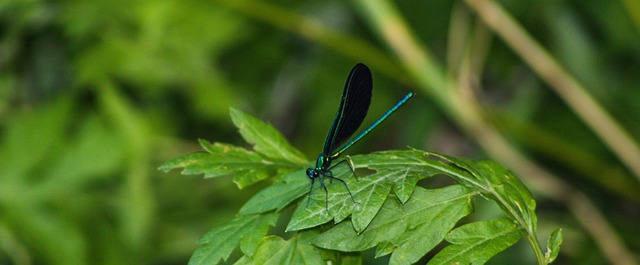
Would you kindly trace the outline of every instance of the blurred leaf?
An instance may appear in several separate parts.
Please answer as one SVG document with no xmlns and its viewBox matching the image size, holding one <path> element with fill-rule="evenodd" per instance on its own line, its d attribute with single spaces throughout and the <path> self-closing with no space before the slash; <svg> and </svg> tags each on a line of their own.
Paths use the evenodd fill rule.
<svg viewBox="0 0 640 265">
<path fill-rule="evenodd" d="M 445 239 L 452 244 L 446 247 L 435 255 L 427 264 L 431 265 L 466 264 L 483 264 L 495 255 L 517 242 L 522 237 L 523 232 L 517 225 L 510 221 L 505 219 L 494 219 L 496 220 L 474 222 L 457 228 L 448 234 Z"/>
<path fill-rule="evenodd" d="M 227 112 L 229 104 L 237 100 L 237 92 L 225 78 L 224 69 L 218 69 L 211 61 L 223 56 L 222 52 L 227 50 L 229 46 L 246 37 L 250 26 L 243 23 L 242 19 L 231 14 L 214 1 L 210 2 L 194 1 L 165 1 L 161 3 L 138 2 L 119 1 L 87 3 L 66 3 L 60 6 L 63 30 L 77 43 L 86 46 L 75 55 L 78 83 L 95 86 L 106 79 L 114 79 L 135 85 L 137 93 L 146 93 L 146 96 L 156 96 L 160 92 L 175 91 L 180 97 L 188 100 L 188 107 L 196 109 L 196 114 L 221 118 Z"/>
<path fill-rule="evenodd" d="M 66 145 L 66 149 L 56 155 L 55 161 L 51 166 L 50 171 L 47 178 L 38 184 L 38 192 L 47 193 L 58 192 L 58 194 L 68 194 L 70 190 L 82 189 L 83 185 L 87 185 L 93 182 L 105 179 L 109 174 L 117 171 L 122 165 L 124 159 L 122 139 L 115 137 L 111 129 L 106 127 L 104 123 L 98 117 L 92 116 L 84 121 L 78 131 L 74 141 Z"/>
<path fill-rule="evenodd" d="M 563 229 L 559 228 L 552 232 L 547 242 L 547 250 L 545 253 L 545 260 L 547 264 L 549 264 L 553 262 L 557 257 L 559 253 L 560 249 L 560 245 L 562 244 L 563 240 L 562 234 L 562 230 Z"/>
<path fill-rule="evenodd" d="M 233 220 L 206 233 L 199 241 L 201 245 L 194 253 L 189 261 L 189 265 L 206 264 L 216 264 L 222 260 L 226 260 L 239 243 L 243 252 L 248 255 L 252 255 L 258 246 L 258 243 L 268 230 L 269 226 L 274 226 L 278 216 L 275 214 L 267 214 L 265 215 L 242 215 L 237 217 Z"/>
<path fill-rule="evenodd" d="M 281 133 L 276 130 L 272 126 L 261 121 L 251 116 L 246 113 L 233 108 L 231 108 L 230 111 L 231 117 L 234 124 L 239 130 L 243 138 L 249 143 L 254 145 L 254 150 L 261 153 L 270 158 L 300 165 L 307 163 L 307 160 L 301 152 L 291 146 Z"/>
<path fill-rule="evenodd" d="M 28 258 L 36 260 L 45 260 L 57 264 L 84 264 L 90 262 L 90 242 L 86 233 L 83 218 L 77 218 L 92 214 L 98 209 L 104 210 L 103 206 L 86 201 L 90 208 L 78 203 L 89 197 L 86 187 L 96 183 L 97 177 L 112 173 L 121 157 L 118 150 L 110 150 L 109 147 L 117 147 L 116 141 L 95 142 L 105 135 L 95 134 L 91 129 L 102 128 L 95 116 L 88 123 L 81 123 L 78 134 L 69 136 L 72 117 L 81 122 L 86 118 L 75 112 L 74 98 L 69 97 L 39 107 L 31 111 L 22 112 L 9 122 L 0 141 L 0 210 L 2 225 L 14 233 L 17 239 L 29 249 Z M 89 161 L 99 161 L 105 164 L 93 164 Z M 96 156 L 106 160 L 95 160 Z"/>
<path fill-rule="evenodd" d="M 46 157 L 52 150 L 60 146 L 69 122 L 71 118 L 70 114 L 73 106 L 70 99 L 63 99 L 40 109 L 34 112 L 24 112 L 13 117 L 8 123 L 0 141 L 0 174 L 6 175 L 0 179 L 0 181 L 24 181 L 18 178 L 32 168 L 41 164 Z"/>
<path fill-rule="evenodd" d="M 2 207 L 2 224 L 10 227 L 20 238 L 22 243 L 26 243 L 31 248 L 33 253 L 28 254 L 31 258 L 39 256 L 52 264 L 86 264 L 89 260 L 88 250 L 90 242 L 84 232 L 81 224 L 65 215 L 64 213 L 52 212 L 41 204 L 24 204 L 24 198 L 13 198 L 17 200 L 4 201 Z"/>
<path fill-rule="evenodd" d="M 145 120 L 142 112 L 138 111 L 134 103 L 127 98 L 113 82 L 106 81 L 98 87 L 100 107 L 111 123 L 116 135 L 122 138 L 125 145 L 125 164 L 123 172 L 124 179 L 122 192 L 119 197 L 119 202 L 124 206 L 119 208 L 124 239 L 129 248 L 140 248 L 152 232 L 152 227 L 154 216 L 153 210 L 155 206 L 154 194 L 152 182 L 148 168 L 153 153 L 152 133 Z M 143 249 L 135 249 L 139 252 Z"/>
</svg>

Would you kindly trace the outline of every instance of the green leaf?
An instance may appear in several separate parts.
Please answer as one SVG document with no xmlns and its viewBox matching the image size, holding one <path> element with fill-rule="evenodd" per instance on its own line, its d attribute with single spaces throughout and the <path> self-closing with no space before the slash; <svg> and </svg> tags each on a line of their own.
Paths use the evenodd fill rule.
<svg viewBox="0 0 640 265">
<path fill-rule="evenodd" d="M 227 144 L 217 143 L 212 144 L 204 140 L 200 140 L 200 144 L 208 153 L 200 152 L 192 153 L 166 162 L 158 168 L 166 172 L 176 168 L 184 168 L 182 174 L 194 175 L 195 174 L 204 174 L 206 178 L 221 177 L 219 176 L 234 175 L 233 180 L 239 188 L 243 188 L 267 178 L 272 175 L 279 169 L 290 167 L 289 164 L 278 163 L 269 159 L 258 153 L 252 152 L 242 148 Z"/>
<path fill-rule="evenodd" d="M 284 136 L 270 125 L 265 123 L 246 113 L 231 107 L 230 114 L 233 122 L 238 129 L 243 138 L 249 143 L 254 144 L 254 150 L 263 154 L 272 159 L 302 165 L 306 164 L 307 160 L 301 152 L 291 146 Z"/>
<path fill-rule="evenodd" d="M 311 245 L 309 241 L 311 237 L 307 234 L 298 234 L 288 240 L 285 240 L 276 236 L 268 236 L 263 238 L 253 256 L 245 256 L 235 264 L 266 264 L 264 265 L 272 264 L 276 265 L 285 264 L 328 264 L 323 258 L 323 251 Z"/>
<path fill-rule="evenodd" d="M 254 144 L 254 149 L 258 152 L 252 152 L 242 148 L 227 144 L 219 143 L 212 144 L 204 140 L 200 140 L 200 145 L 209 153 L 192 153 L 166 162 L 158 168 L 164 172 L 177 168 L 184 168 L 181 174 L 204 174 L 206 178 L 234 175 L 233 180 L 240 189 L 256 183 L 271 176 L 276 172 L 289 171 L 293 168 L 297 168 L 307 162 L 304 156 L 289 144 L 284 137 L 271 126 L 239 110 L 231 109 L 231 117 L 234 123 L 238 127 L 241 134 L 247 142 Z"/>
<path fill-rule="evenodd" d="M 285 175 L 283 182 L 272 185 L 261 191 L 250 199 L 240 210 L 240 214 L 248 214 L 263 213 L 274 209 L 278 211 L 282 209 L 298 198 L 307 193 L 309 188 L 310 182 L 304 171 L 300 170 Z"/>
<path fill-rule="evenodd" d="M 404 206 L 394 197 L 389 197 L 385 202 L 381 210 L 368 227 L 360 234 L 356 233 L 350 221 L 343 222 L 339 224 L 315 238 L 314 245 L 324 248 L 347 252 L 356 251 L 362 251 L 377 245 L 376 256 L 382 256 L 393 252 L 391 259 L 392 263 L 400 264 L 404 263 L 408 264 L 416 262 L 443 239 L 459 219 L 472 212 L 471 198 L 477 194 L 462 185 L 453 185 L 442 189 L 427 190 L 417 186 L 413 195 Z"/>
<path fill-rule="evenodd" d="M 381 152 L 349 158 L 356 169 L 367 168 L 376 172 L 368 175 L 355 175 L 346 164 L 331 169 L 333 178 L 322 176 L 310 182 L 303 169 L 289 172 L 272 185 L 256 194 L 241 208 L 239 217 L 223 227 L 212 230 L 192 259 L 210 263 L 226 259 L 239 242 L 244 255 L 236 264 L 295 264 L 320 263 L 326 260 L 341 260 L 336 252 L 320 250 L 310 245 L 310 239 L 301 244 L 303 238 L 315 237 L 313 244 L 324 249 L 356 253 L 376 246 L 376 257 L 391 254 L 390 264 L 413 264 L 439 244 L 446 237 L 453 244 L 445 248 L 434 262 L 460 261 L 481 264 L 517 241 L 525 230 L 534 240 L 536 227 L 535 204 L 529 192 L 509 170 L 492 161 L 476 161 L 417 150 Z M 212 144 L 201 140 L 201 144 L 208 153 L 194 153 L 165 163 L 160 169 L 165 170 L 183 167 L 183 174 L 205 174 L 205 178 L 234 174 L 234 181 L 241 187 L 252 184 L 276 173 L 281 174 L 304 165 L 304 158 L 272 127 L 243 112 L 231 108 L 231 116 L 245 139 L 254 145 L 256 152 L 220 143 Z M 258 233 L 251 232 L 252 236 L 230 236 L 239 232 L 241 227 L 252 223 L 255 216 L 273 211 L 278 212 L 297 200 L 298 204 L 285 231 L 299 231 L 289 241 L 276 237 L 265 237 L 257 247 L 268 226 Z M 503 220 L 468 224 L 450 232 L 458 221 L 472 212 L 472 198 L 478 194 L 495 201 L 513 222 Z M 416 186 L 418 181 L 438 174 L 448 175 L 461 184 L 438 189 L 428 190 Z M 334 224 L 324 226 L 325 232 L 316 237 L 317 231 L 309 229 L 328 223 L 332 220 Z M 311 190 L 307 200 L 299 199 Z M 479 237 L 471 237 L 477 229 Z M 336 166 L 341 161 L 333 161 Z"/>
<path fill-rule="evenodd" d="M 300 203 L 294 213 L 285 231 L 295 231 L 313 227 L 323 224 L 334 218 L 336 224 L 348 217 L 353 211 L 355 207 L 360 207 L 353 200 L 358 200 L 352 190 L 353 199 L 345 187 L 345 184 L 350 187 L 354 186 L 357 182 L 346 165 L 344 168 L 337 168 L 333 169 L 333 173 L 336 178 L 342 179 L 345 183 L 338 181 L 330 181 L 328 178 L 324 180 L 324 184 L 327 189 L 326 192 L 321 186 L 322 178 L 316 179 L 313 184 L 313 188 L 309 202 L 305 201 Z M 307 179 L 308 185 L 312 184 Z"/>
<path fill-rule="evenodd" d="M 476 222 L 464 225 L 454 230 L 446 236 L 446 240 L 453 244 L 446 247 L 435 255 L 427 264 L 432 265 L 467 264 L 484 264 L 492 257 L 515 243 L 521 238 L 524 233 L 516 224 L 509 220 L 505 219 L 497 219 L 493 220 Z"/>
<path fill-rule="evenodd" d="M 353 156 L 353 162 L 357 168 L 365 167 L 371 169 L 376 170 L 378 174 L 384 175 L 387 182 L 392 187 L 394 192 L 403 204 L 409 199 L 417 182 L 421 179 L 430 177 L 437 174 L 442 173 L 434 167 L 434 164 L 439 164 L 442 162 L 426 159 L 424 152 L 416 150 L 409 150 L 399 151 L 388 151 L 378 152 L 366 155 Z"/>
<path fill-rule="evenodd" d="M 367 155 L 354 156 L 352 160 L 356 168 L 367 168 L 376 170 L 376 173 L 364 176 L 359 176 L 357 181 L 353 176 L 347 166 L 334 168 L 333 175 L 345 181 L 351 192 L 353 200 L 341 182 L 325 183 L 328 190 L 328 195 L 316 182 L 309 206 L 301 204 L 295 212 L 288 226 L 286 231 L 294 231 L 308 228 L 323 224 L 334 218 L 335 223 L 339 223 L 351 214 L 354 228 L 359 232 L 363 231 L 380 210 L 388 195 L 392 189 L 402 202 L 406 202 L 413 192 L 416 183 L 420 179 L 432 176 L 440 172 L 433 168 L 432 164 L 442 162 L 425 159 L 424 153 L 413 150 L 407 151 L 393 151 L 379 152 Z M 357 203 L 353 203 L 354 198 Z M 328 201 L 328 205 L 324 201 Z"/>
<path fill-rule="evenodd" d="M 357 199 L 360 205 L 355 210 L 352 217 L 354 228 L 357 232 L 361 232 L 366 228 L 382 206 L 388 195 L 390 190 L 393 189 L 395 195 L 403 203 L 407 202 L 413 192 L 417 182 L 421 179 L 433 176 L 441 172 L 433 168 L 432 163 L 438 161 L 433 161 L 425 159 L 424 153 L 411 150 L 406 151 L 392 151 L 378 152 L 367 155 L 354 156 L 353 160 L 356 167 L 365 167 L 378 171 L 361 179 L 362 180 L 354 185 L 354 195 Z"/>
<path fill-rule="evenodd" d="M 201 245 L 194 253 L 189 261 L 189 265 L 207 264 L 215 264 L 222 260 L 226 261 L 233 250 L 240 243 L 241 249 L 246 255 L 253 255 L 261 238 L 267 233 L 269 226 L 274 226 L 278 218 L 278 214 L 266 214 L 264 215 L 242 215 L 227 223 L 211 230 L 204 235 L 199 241 Z"/>
<path fill-rule="evenodd" d="M 506 211 L 508 217 L 512 218 L 517 221 L 528 231 L 535 231 L 537 223 L 537 216 L 535 213 L 536 203 L 528 189 L 523 185 L 511 171 L 494 161 L 480 161 L 478 164 L 481 175 L 490 179 L 498 180 L 492 185 L 495 196 L 501 202 L 500 206 Z M 489 176 L 495 176 L 491 179 Z"/>
<path fill-rule="evenodd" d="M 443 159 L 467 172 L 462 172 L 458 169 L 454 174 L 448 174 L 462 184 L 477 190 L 481 191 L 483 196 L 489 199 L 494 200 L 509 218 L 515 221 L 528 231 L 528 233 L 535 238 L 535 234 L 537 219 L 535 212 L 535 201 L 528 190 L 517 178 L 513 173 L 498 163 L 493 161 L 482 161 L 476 162 L 472 160 L 463 158 L 456 158 L 434 153 L 429 154 Z"/>
<path fill-rule="evenodd" d="M 462 184 L 476 190 L 480 191 L 482 196 L 493 201 L 498 205 L 508 218 L 515 222 L 526 231 L 527 235 L 538 260 L 544 259 L 540 244 L 536 234 L 537 218 L 535 211 L 536 204 L 527 188 L 520 182 L 514 174 L 504 167 L 496 162 L 492 161 L 481 161 L 477 162 L 466 158 L 457 158 L 430 152 L 429 154 L 448 162 L 441 170 Z"/>
<path fill-rule="evenodd" d="M 562 234 L 562 230 L 563 229 L 559 228 L 552 232 L 547 242 L 547 250 L 545 253 L 545 260 L 547 264 L 549 264 L 553 262 L 557 257 L 559 253 L 560 249 L 560 245 L 562 244 L 563 240 Z"/>
</svg>

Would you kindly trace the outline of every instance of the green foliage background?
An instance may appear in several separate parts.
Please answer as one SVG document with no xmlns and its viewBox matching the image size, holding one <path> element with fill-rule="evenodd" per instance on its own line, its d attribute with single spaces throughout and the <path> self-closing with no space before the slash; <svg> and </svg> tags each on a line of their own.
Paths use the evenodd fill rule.
<svg viewBox="0 0 640 265">
<path fill-rule="evenodd" d="M 201 176 L 180 176 L 176 171 L 166 175 L 156 169 L 162 162 L 198 150 L 197 138 L 244 145 L 228 115 L 231 106 L 254 114 L 274 124 L 307 158 L 317 155 L 335 110 L 348 71 L 358 61 L 372 67 L 375 90 L 369 120 L 376 118 L 410 89 L 419 95 L 352 150 L 352 154 L 410 146 L 480 159 L 488 157 L 507 165 L 524 180 L 538 200 L 539 230 L 549 233 L 558 226 L 564 229 L 564 244 L 556 264 L 636 264 L 640 250 L 640 191 L 637 153 L 640 130 L 640 6 L 636 1 L 499 1 L 500 10 L 488 9 L 494 1 L 321 1 L 174 1 L 77 1 L 9 0 L 0 2 L 0 264 L 185 264 L 197 246 L 197 238 L 213 227 L 233 218 L 243 203 L 267 183 L 238 190 L 229 177 L 202 181 Z M 538 67 L 534 59 L 544 58 L 520 38 L 510 25 L 520 25 L 565 71 L 544 72 L 552 66 Z M 520 244 L 491 260 L 492 264 L 513 264 L 513 260 L 529 259 L 526 244 Z M 597 105 L 565 88 L 567 78 L 578 80 L 578 90 L 592 95 Z M 481 205 L 475 211 L 482 215 L 500 215 Z M 504 13 L 516 19 L 491 24 Z M 600 119 L 598 106 L 611 115 Z M 533 264 L 533 259 L 518 263 Z"/>
</svg>

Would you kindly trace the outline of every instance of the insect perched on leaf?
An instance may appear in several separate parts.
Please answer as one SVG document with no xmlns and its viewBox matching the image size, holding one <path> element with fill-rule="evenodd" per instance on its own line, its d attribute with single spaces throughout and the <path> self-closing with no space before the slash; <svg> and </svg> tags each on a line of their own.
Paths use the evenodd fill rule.
<svg viewBox="0 0 640 265">
<path fill-rule="evenodd" d="M 343 160 L 332 166 L 333 161 L 354 144 L 370 132 L 414 95 L 415 93 L 411 92 L 407 93 L 404 97 L 372 124 L 354 138 L 342 145 L 360 126 L 365 118 L 371 101 L 372 91 L 372 80 L 371 73 L 368 67 L 362 63 L 358 63 L 352 69 L 347 79 L 342 95 L 338 110 L 325 140 L 322 152 L 318 157 L 316 161 L 315 168 L 308 168 L 305 173 L 312 180 L 307 206 L 311 198 L 311 194 L 316 179 L 319 179 L 320 184 L 325 192 L 325 207 L 328 213 L 328 191 L 323 179 L 326 178 L 342 182 L 347 190 L 353 201 L 355 201 L 345 181 L 339 178 L 334 177 L 332 169 L 343 163 L 347 163 L 353 175 L 355 176 L 354 166 L 349 158 Z"/>
</svg>

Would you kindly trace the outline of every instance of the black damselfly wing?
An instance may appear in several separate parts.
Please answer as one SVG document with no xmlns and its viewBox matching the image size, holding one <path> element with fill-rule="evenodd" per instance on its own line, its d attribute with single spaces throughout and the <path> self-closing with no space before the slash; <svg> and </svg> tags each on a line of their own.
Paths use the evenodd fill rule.
<svg viewBox="0 0 640 265">
<path fill-rule="evenodd" d="M 342 95 L 339 108 L 326 138 L 323 150 L 323 154 L 329 156 L 355 132 L 362 123 L 366 116 L 370 105 L 372 93 L 372 78 L 370 70 L 366 65 L 359 63 L 353 67 L 347 79 Z"/>
</svg>

